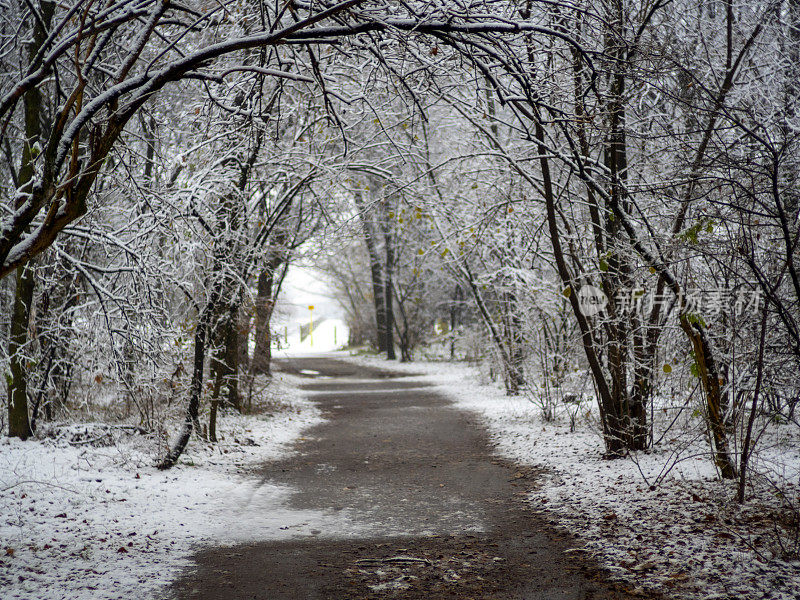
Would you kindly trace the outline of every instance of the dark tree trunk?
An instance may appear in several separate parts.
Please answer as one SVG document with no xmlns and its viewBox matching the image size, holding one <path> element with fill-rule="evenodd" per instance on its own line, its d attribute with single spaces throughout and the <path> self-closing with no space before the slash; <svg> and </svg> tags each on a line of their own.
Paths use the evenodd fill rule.
<svg viewBox="0 0 800 600">
<path fill-rule="evenodd" d="M 519 394 L 521 386 L 524 385 L 523 356 L 521 324 L 517 310 L 516 295 L 512 292 L 505 292 L 503 295 L 504 299 L 503 303 L 505 334 L 509 357 L 508 363 L 505 367 L 505 389 L 507 395 L 514 396 Z"/>
<path fill-rule="evenodd" d="M 165 457 L 158 465 L 158 469 L 167 469 L 173 466 L 180 457 L 188 444 L 193 430 L 200 431 L 199 420 L 199 409 L 202 393 L 204 374 L 204 365 L 206 354 L 206 347 L 213 318 L 217 311 L 219 293 L 217 289 L 213 289 L 208 303 L 199 315 L 194 337 L 194 348 L 193 369 L 185 417 L 180 431 Z"/>
<path fill-rule="evenodd" d="M 361 221 L 363 234 L 369 257 L 372 287 L 376 321 L 376 347 L 379 352 L 387 351 L 386 342 L 387 321 L 386 310 L 386 301 L 384 297 L 386 288 L 384 283 L 383 266 L 378 250 L 377 237 L 377 228 L 366 207 L 360 190 L 356 190 L 354 197 Z"/>
<path fill-rule="evenodd" d="M 251 360 L 249 349 L 249 343 L 250 333 L 252 329 L 252 315 L 249 309 L 244 306 L 240 306 L 237 318 L 237 331 L 238 347 L 239 363 L 242 370 L 249 371 Z"/>
<path fill-rule="evenodd" d="M 400 324 L 397 319 L 393 319 L 395 328 L 400 346 L 401 362 L 410 362 L 413 360 L 412 351 L 413 342 L 411 329 L 406 311 L 401 298 L 398 294 L 396 289 L 392 289 L 392 293 L 396 298 L 400 319 Z"/>
<path fill-rule="evenodd" d="M 26 265 L 18 268 L 16 278 L 16 289 L 13 306 L 9 342 L 10 366 L 10 377 L 8 383 L 8 400 L 9 436 L 24 439 L 29 438 L 32 434 L 28 411 L 28 374 L 29 368 L 26 355 L 28 340 L 28 331 L 34 292 L 33 260 Z"/>
<path fill-rule="evenodd" d="M 264 269 L 260 274 L 257 284 L 257 294 L 255 310 L 255 333 L 256 337 L 254 353 L 251 364 L 251 373 L 256 374 L 270 374 L 271 366 L 271 347 L 272 343 L 270 325 L 271 318 L 274 308 L 274 296 L 273 291 L 275 280 L 275 274 L 282 262 L 281 257 L 276 257 L 268 261 Z"/>
<path fill-rule="evenodd" d="M 385 250 L 386 258 L 384 298 L 386 303 L 385 344 L 388 360 L 396 360 L 396 354 L 394 340 L 394 328 L 395 324 L 393 298 L 394 296 L 392 291 L 393 287 L 394 252 L 392 235 L 387 231 L 384 236 L 385 238 Z"/>
<path fill-rule="evenodd" d="M 238 387 L 239 374 L 238 301 L 232 301 L 226 309 L 218 323 L 215 333 L 217 347 L 211 359 L 210 370 L 213 383 L 211 398 L 211 409 L 209 417 L 209 440 L 216 443 L 216 419 L 220 402 L 224 403 L 236 410 L 240 410 Z"/>
<path fill-rule="evenodd" d="M 461 273 L 469 288 L 485 326 L 488 330 L 497 352 L 498 352 L 504 373 L 508 373 L 508 367 L 512 362 L 511 350 L 494 320 L 487 306 L 471 272 L 466 261 L 461 266 Z M 491 381 L 495 380 L 493 373 Z"/>
<path fill-rule="evenodd" d="M 55 348 L 51 348 L 48 357 L 44 373 L 43 374 L 42 381 L 35 400 L 31 409 L 30 428 L 32 432 L 35 432 L 38 424 L 38 418 L 49 376 L 53 363 L 55 352 Z M 49 418 L 47 414 L 45 418 Z"/>
<path fill-rule="evenodd" d="M 450 358 L 452 361 L 455 357 L 455 333 L 458 325 L 461 312 L 461 306 L 460 304 L 463 299 L 463 292 L 460 285 L 456 284 L 449 308 L 450 334 Z"/>
<path fill-rule="evenodd" d="M 536 114 L 537 119 L 534 124 L 540 166 L 543 179 L 543 191 L 548 225 L 556 266 L 560 279 L 565 287 L 565 294 L 568 298 L 580 329 L 583 347 L 592 375 L 599 398 L 598 402 L 603 426 L 606 455 L 612 458 L 625 456 L 625 432 L 619 409 L 606 379 L 600 359 L 593 329 L 591 324 L 581 310 L 576 289 L 577 279 L 573 277 L 565 258 L 558 223 L 556 207 L 556 196 L 552 183 L 545 132 L 540 120 Z"/>
<path fill-rule="evenodd" d="M 763 358 L 766 341 L 766 335 L 768 311 L 765 305 L 762 314 L 761 327 L 758 350 L 758 356 L 756 361 L 757 369 L 757 376 L 753 395 L 751 409 L 748 418 L 742 448 L 740 460 L 738 489 L 737 492 L 737 501 L 744 504 L 745 498 L 747 469 L 751 454 L 753 427 L 757 414 L 763 378 L 764 364 Z"/>
<path fill-rule="evenodd" d="M 640 329 L 634 332 L 633 349 L 633 355 L 634 365 L 633 370 L 634 380 L 630 395 L 631 408 L 630 413 L 632 431 L 631 432 L 631 448 L 635 450 L 644 450 L 650 445 L 650 428 L 648 424 L 647 408 L 652 399 L 651 398 L 655 356 L 648 353 L 648 347 L 646 341 L 647 332 Z M 637 317 L 634 329 L 643 325 Z"/>
<path fill-rule="evenodd" d="M 10 372 L 7 382 L 8 400 L 9 436 L 27 439 L 32 433 L 28 412 L 28 368 L 26 356 L 29 341 L 28 337 L 35 286 L 34 260 L 16 269 L 16 288 L 12 313 L 9 342 Z M 33 147 L 40 141 L 44 114 L 42 97 L 38 87 L 33 87 L 24 94 L 25 140 L 17 183 L 18 187 L 23 187 L 30 183 L 34 175 L 34 156 Z M 55 2 L 41 1 L 40 12 L 33 29 L 33 38 L 28 44 L 28 52 L 30 59 L 34 58 L 45 41 L 55 7 Z"/>
<path fill-rule="evenodd" d="M 680 315 L 680 323 L 683 330 L 691 342 L 694 351 L 697 368 L 706 399 L 706 414 L 712 436 L 715 463 L 720 470 L 721 476 L 725 479 L 736 479 L 736 469 L 729 452 L 727 430 L 725 425 L 723 408 L 726 403 L 724 391 L 724 383 L 715 361 L 712 349 L 703 326 L 685 313 Z"/>
<path fill-rule="evenodd" d="M 240 360 L 239 325 L 240 293 L 237 293 L 235 302 L 231 302 L 225 324 L 223 344 L 225 372 L 223 379 L 223 386 L 226 391 L 223 395 L 225 403 L 232 408 L 238 411 L 240 410 L 239 383 L 239 374 Z"/>
</svg>

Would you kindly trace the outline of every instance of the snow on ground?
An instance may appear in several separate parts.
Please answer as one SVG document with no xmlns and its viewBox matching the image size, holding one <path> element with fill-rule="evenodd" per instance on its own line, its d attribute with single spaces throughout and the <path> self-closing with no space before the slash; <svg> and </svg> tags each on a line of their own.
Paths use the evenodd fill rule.
<svg viewBox="0 0 800 600">
<path fill-rule="evenodd" d="M 215 447 L 193 442 L 178 466 L 164 473 L 153 468 L 153 439 L 99 426 L 71 426 L 59 429 L 57 437 L 37 442 L 0 439 L 0 583 L 3 599 L 138 599 L 157 596 L 187 562 L 192 550 L 205 545 L 316 535 L 353 536 L 368 534 L 341 514 L 290 510 L 285 503 L 292 490 L 270 484 L 246 472 L 256 464 L 286 455 L 289 444 L 322 418 L 312 404 L 298 395 L 295 377 L 281 376 L 283 380 L 269 389 L 280 401 L 270 413 L 258 416 L 225 415 L 219 428 L 224 438 Z M 458 405 L 477 414 L 486 425 L 501 455 L 520 464 L 543 469 L 536 488 L 530 492 L 530 503 L 553 522 L 578 534 L 581 545 L 573 550 L 590 554 L 615 577 L 642 591 L 659 590 L 674 598 L 796 599 L 800 583 L 800 563 L 780 559 L 779 539 L 791 550 L 792 539 L 777 536 L 774 521 L 780 499 L 758 488 L 744 507 L 734 504 L 732 486 L 717 480 L 702 440 L 676 440 L 658 451 L 628 460 L 607 461 L 602 458 L 602 441 L 590 420 L 580 419 L 573 434 L 563 413 L 555 422 L 542 423 L 539 407 L 523 398 L 508 398 L 494 385 L 481 382 L 477 368 L 441 362 L 401 364 L 364 356 L 350 359 L 399 371 L 436 385 Z M 797 439 L 768 439 L 770 450 L 761 455 L 762 466 L 778 462 L 796 482 L 799 460 Z M 672 452 L 684 444 L 677 464 Z M 348 357 L 344 351 L 329 356 Z"/>
<path fill-rule="evenodd" d="M 304 430 L 322 420 L 317 409 L 298 394 L 293 377 L 280 375 L 282 380 L 268 387 L 274 410 L 258 416 L 226 415 L 218 427 L 224 439 L 214 446 L 192 442 L 178 465 L 165 473 L 153 468 L 153 439 L 102 426 L 74 425 L 59 429 L 57 438 L 24 442 L 3 438 L 0 442 L 0 586 L 2 599 L 137 599 L 163 596 L 159 591 L 188 563 L 187 556 L 199 546 L 340 532 L 355 534 L 346 516 L 286 509 L 285 502 L 292 490 L 269 484 L 245 471 L 260 463 L 287 455 L 289 446 Z"/>
<path fill-rule="evenodd" d="M 800 589 L 800 561 L 780 558 L 786 549 L 797 551 L 798 540 L 774 527 L 780 499 L 768 486 L 748 491 L 750 498 L 744 506 L 736 505 L 734 485 L 718 481 L 703 439 L 672 438 L 654 452 L 623 460 L 603 460 L 603 443 L 593 420 L 578 419 L 576 431 L 570 433 L 568 419 L 563 413 L 554 422 L 543 423 L 540 407 L 523 397 L 510 398 L 494 385 L 481 381 L 477 368 L 444 362 L 390 363 L 374 357 L 360 356 L 351 360 L 420 376 L 421 380 L 435 384 L 460 407 L 476 413 L 487 427 L 499 454 L 521 465 L 543 469 L 536 488 L 530 492 L 529 502 L 552 521 L 578 535 L 581 545 L 573 550 L 593 556 L 611 575 L 643 593 L 660 592 L 672 598 L 795 600 Z M 780 462 L 789 481 L 797 482 L 800 451 L 795 435 L 792 442 L 780 444 Z M 776 458 L 774 449 L 763 453 L 761 466 Z M 784 480 L 784 492 L 797 496 L 798 488 Z"/>
</svg>

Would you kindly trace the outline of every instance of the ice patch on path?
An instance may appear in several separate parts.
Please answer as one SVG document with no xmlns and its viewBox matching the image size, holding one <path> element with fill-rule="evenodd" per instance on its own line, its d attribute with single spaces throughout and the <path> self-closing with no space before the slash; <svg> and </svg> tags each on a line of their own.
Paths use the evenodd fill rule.
<svg viewBox="0 0 800 600">
<path fill-rule="evenodd" d="M 218 510 L 219 520 L 215 528 L 214 542 L 221 545 L 311 537 L 331 538 L 340 539 L 354 537 L 362 537 L 369 534 L 371 527 L 365 524 L 355 522 L 347 510 L 334 511 L 300 510 L 287 507 L 294 488 L 269 483 L 253 484 L 249 481 L 247 485 L 237 486 L 231 493 L 231 502 L 221 505 Z M 231 503 L 237 508 L 230 510 Z"/>
</svg>

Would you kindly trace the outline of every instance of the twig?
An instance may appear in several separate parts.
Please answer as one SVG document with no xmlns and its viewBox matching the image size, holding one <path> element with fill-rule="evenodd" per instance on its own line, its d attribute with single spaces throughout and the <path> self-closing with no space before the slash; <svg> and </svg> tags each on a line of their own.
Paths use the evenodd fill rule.
<svg viewBox="0 0 800 600">
<path fill-rule="evenodd" d="M 48 482 L 35 480 L 22 480 L 15 483 L 4 488 L 0 489 L 0 493 L 5 492 L 15 487 L 25 484 L 36 484 L 48 486 L 57 488 L 77 494 L 80 493 L 76 490 L 59 485 Z"/>
</svg>

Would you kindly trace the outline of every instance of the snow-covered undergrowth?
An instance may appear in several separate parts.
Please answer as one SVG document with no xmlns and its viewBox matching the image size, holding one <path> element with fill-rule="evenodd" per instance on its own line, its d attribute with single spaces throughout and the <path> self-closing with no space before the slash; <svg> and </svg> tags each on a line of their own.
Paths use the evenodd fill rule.
<svg viewBox="0 0 800 600">
<path fill-rule="evenodd" d="M 43 439 L 23 442 L 0 438 L 0 586 L 2 599 L 139 599 L 161 595 L 159 591 L 187 562 L 188 555 L 200 545 L 289 537 L 319 526 L 326 516 L 290 510 L 283 506 L 289 491 L 247 473 L 249 467 L 284 456 L 303 430 L 321 421 L 318 409 L 299 395 L 293 378 L 283 375 L 268 387 L 265 413 L 249 416 L 223 414 L 218 427 L 219 444 L 209 445 L 193 441 L 177 466 L 166 472 L 156 470 L 153 465 L 160 442 L 129 429 L 87 424 L 56 427 Z"/>
<path fill-rule="evenodd" d="M 756 460 L 757 484 L 748 489 L 748 502 L 742 506 L 736 504 L 734 484 L 718 480 L 705 441 L 689 432 L 669 434 L 653 452 L 611 462 L 602 458 L 603 444 L 594 419 L 578 418 L 575 432 L 570 432 L 567 406 L 557 413 L 555 421 L 546 423 L 541 419 L 541 406 L 523 397 L 509 398 L 493 384 L 482 382 L 477 368 L 443 362 L 396 364 L 364 356 L 353 358 L 362 363 L 423 375 L 462 408 L 476 413 L 489 431 L 499 454 L 521 465 L 543 468 L 537 486 L 529 495 L 530 504 L 557 525 L 563 526 L 578 536 L 581 545 L 573 551 L 589 553 L 616 579 L 641 592 L 658 591 L 672 598 L 795 599 L 800 588 L 800 561 L 790 553 L 797 550 L 797 525 L 786 521 L 797 516 L 786 513 L 785 504 L 799 504 L 797 480 L 800 469 L 800 446 L 795 425 L 777 425 L 762 436 Z M 779 482 L 780 491 L 764 483 L 766 475 Z"/>
</svg>

